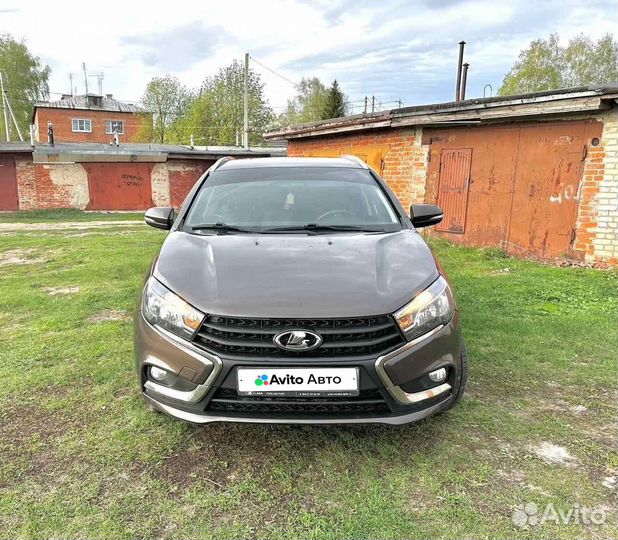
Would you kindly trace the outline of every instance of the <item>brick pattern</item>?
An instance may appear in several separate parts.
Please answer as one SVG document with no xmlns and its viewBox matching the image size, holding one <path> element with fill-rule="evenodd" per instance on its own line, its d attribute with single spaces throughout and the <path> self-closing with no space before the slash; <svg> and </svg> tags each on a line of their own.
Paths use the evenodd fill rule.
<svg viewBox="0 0 618 540">
<path fill-rule="evenodd" d="M 400 129 L 396 130 L 382 130 L 365 133 L 311 138 L 300 141 L 292 140 L 288 141 L 288 156 L 334 156 L 348 153 L 354 155 L 365 156 L 373 148 L 381 148 L 381 163 L 374 163 L 368 158 L 369 163 L 380 172 L 382 176 L 396 194 L 404 208 L 408 208 L 410 204 L 424 201 L 428 147 L 421 144 L 422 134 L 420 129 Z"/>
<path fill-rule="evenodd" d="M 61 167 L 62 165 L 34 164 L 34 169 L 36 188 L 36 209 L 42 209 L 65 208 L 72 208 L 72 196 L 70 186 L 58 185 L 52 181 L 51 174 L 54 167 Z"/>
<path fill-rule="evenodd" d="M 168 166 L 169 174 L 170 200 L 171 205 L 176 208 L 180 207 L 184 199 L 195 183 L 200 177 L 215 161 L 210 161 L 206 160 L 201 162 L 176 160 Z"/>
<path fill-rule="evenodd" d="M 35 170 L 31 158 L 27 159 L 19 158 L 15 160 L 17 185 L 20 210 L 31 210 L 37 208 Z"/>
<path fill-rule="evenodd" d="M 54 137 L 56 143 L 67 142 L 87 142 L 108 144 L 114 135 L 105 134 L 105 121 L 124 121 L 124 134 L 119 134 L 120 143 L 134 141 L 142 121 L 142 115 L 123 112 L 112 112 L 93 110 L 67 109 L 58 109 L 41 107 L 36 110 L 34 122 L 38 135 L 38 141 L 47 143 L 47 122 L 51 121 L 54 127 Z M 88 133 L 72 131 L 72 119 L 91 119 L 92 131 Z"/>
<path fill-rule="evenodd" d="M 618 113 L 612 110 L 601 118 L 604 124 L 602 137 L 598 146 L 588 145 L 588 154 L 584 164 L 580 195 L 580 202 L 576 230 L 575 250 L 583 254 L 585 261 L 611 266 L 618 266 Z"/>
</svg>

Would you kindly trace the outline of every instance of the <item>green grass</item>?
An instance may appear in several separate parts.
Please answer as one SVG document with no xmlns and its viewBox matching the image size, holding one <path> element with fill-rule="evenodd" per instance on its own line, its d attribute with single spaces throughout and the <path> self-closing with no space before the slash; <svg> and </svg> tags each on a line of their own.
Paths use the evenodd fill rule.
<svg viewBox="0 0 618 540">
<path fill-rule="evenodd" d="M 99 220 L 143 220 L 144 212 L 85 212 L 80 210 L 70 209 L 57 209 L 55 210 L 38 210 L 30 211 L 0 212 L 0 223 L 31 223 L 54 222 L 84 221 Z"/>
<path fill-rule="evenodd" d="M 559 268 L 510 259 L 493 250 L 473 250 L 432 242 L 456 291 L 470 354 L 471 377 L 468 395 L 455 410 L 412 426 L 393 428 L 378 426 L 337 427 L 222 425 L 195 427 L 146 410 L 139 394 L 133 368 L 130 313 L 141 281 L 164 236 L 153 229 L 114 229 L 86 235 L 57 232 L 0 234 L 0 450 L 0 538 L 335 538 L 595 538 L 615 536 L 615 494 L 602 484 L 606 477 L 616 475 L 616 273 L 595 270 Z M 573 504 L 603 508 L 610 513 L 605 525 L 558 525 L 553 522 L 520 530 L 511 523 L 512 509 L 529 501 L 567 511 Z M 575 457 L 571 466 L 544 463 L 532 450 L 544 441 L 564 447 Z M 1 264 L 5 252 L 21 255 L 21 264 Z M 50 296 L 49 289 L 74 287 L 72 294 Z M 573 412 L 577 404 L 588 408 L 584 413 Z"/>
</svg>

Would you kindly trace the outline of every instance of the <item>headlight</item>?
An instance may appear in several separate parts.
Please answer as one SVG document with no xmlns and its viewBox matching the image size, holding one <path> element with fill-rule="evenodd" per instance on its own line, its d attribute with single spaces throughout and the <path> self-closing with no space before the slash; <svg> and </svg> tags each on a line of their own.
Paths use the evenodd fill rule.
<svg viewBox="0 0 618 540">
<path fill-rule="evenodd" d="M 153 277 L 150 277 L 144 291 L 142 301 L 142 312 L 147 321 L 186 339 L 191 339 L 203 320 L 204 314 L 194 308 L 168 289 Z"/>
<path fill-rule="evenodd" d="M 453 297 L 449 285 L 443 277 L 439 277 L 432 285 L 418 295 L 409 303 L 394 314 L 395 319 L 409 341 L 414 339 L 449 321 L 452 317 L 455 306 Z"/>
</svg>

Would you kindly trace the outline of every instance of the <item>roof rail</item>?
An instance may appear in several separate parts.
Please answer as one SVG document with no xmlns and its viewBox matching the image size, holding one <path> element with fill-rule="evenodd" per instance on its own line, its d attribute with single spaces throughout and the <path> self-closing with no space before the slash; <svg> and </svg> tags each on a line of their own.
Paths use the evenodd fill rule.
<svg viewBox="0 0 618 540">
<path fill-rule="evenodd" d="M 369 169 L 368 165 L 362 160 L 358 157 L 354 155 L 348 154 L 344 154 L 346 155 L 341 155 L 340 158 L 343 158 L 354 162 L 361 166 L 361 167 L 365 169 Z"/>
<path fill-rule="evenodd" d="M 229 156 L 225 156 L 216 161 L 212 167 L 210 171 L 210 172 L 214 172 L 215 171 L 221 166 L 227 162 L 236 158 Z"/>
</svg>

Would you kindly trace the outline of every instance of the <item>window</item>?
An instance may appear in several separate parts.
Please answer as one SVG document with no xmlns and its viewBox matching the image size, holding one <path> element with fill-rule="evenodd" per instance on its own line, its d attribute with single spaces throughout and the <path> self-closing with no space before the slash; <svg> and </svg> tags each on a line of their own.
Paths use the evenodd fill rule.
<svg viewBox="0 0 618 540">
<path fill-rule="evenodd" d="M 124 121 L 113 121 L 109 120 L 105 122 L 105 134 L 112 134 L 116 133 L 120 134 L 124 134 Z"/>
<path fill-rule="evenodd" d="M 88 133 L 92 132 L 92 124 L 90 119 L 72 119 L 72 132 L 84 132 Z"/>
<path fill-rule="evenodd" d="M 354 226 L 368 230 L 383 231 L 399 230 L 400 226 L 395 210 L 372 176 L 366 170 L 347 168 L 299 168 L 292 167 L 270 168 L 261 168 L 218 171 L 211 175 L 199 191 L 186 219 L 188 227 L 199 224 L 220 222 L 260 231 L 270 227 L 295 227 L 309 224 Z"/>
</svg>

